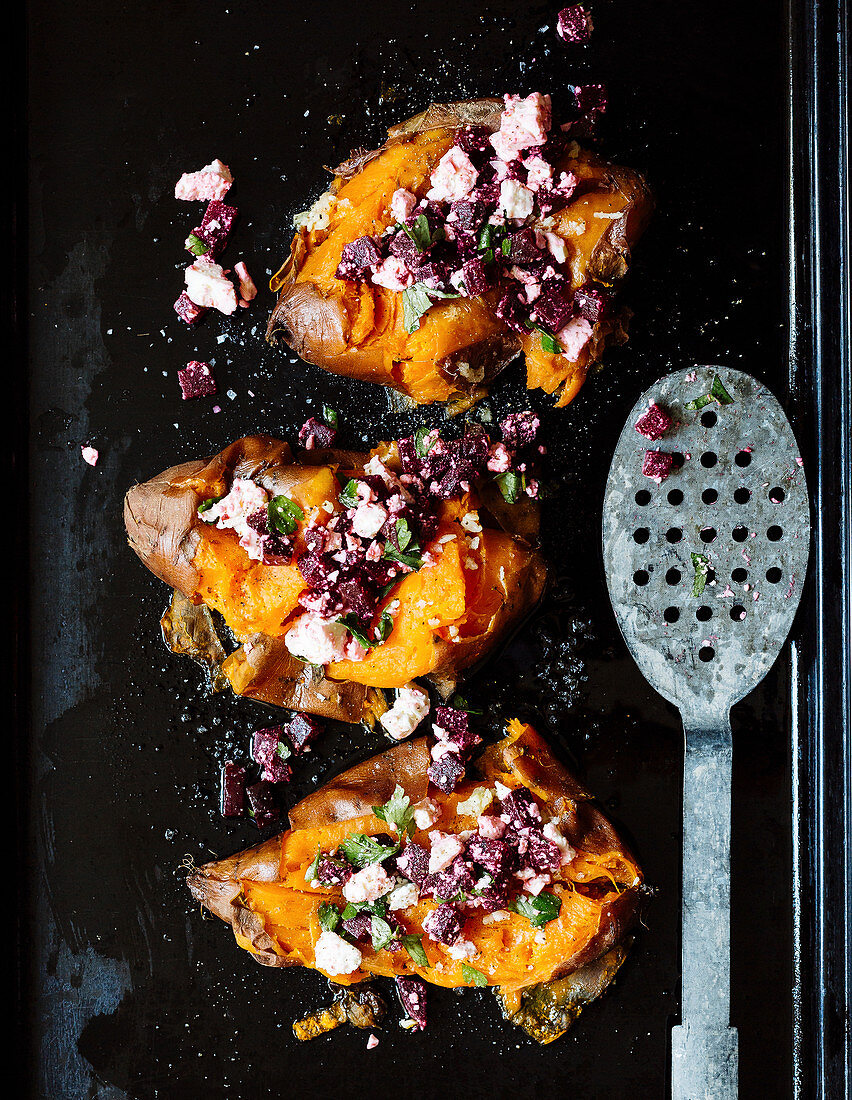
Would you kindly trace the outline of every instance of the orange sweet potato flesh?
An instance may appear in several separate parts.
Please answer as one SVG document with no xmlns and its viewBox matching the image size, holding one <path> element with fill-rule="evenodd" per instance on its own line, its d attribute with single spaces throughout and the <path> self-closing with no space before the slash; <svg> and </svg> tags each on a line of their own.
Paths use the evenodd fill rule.
<svg viewBox="0 0 852 1100">
<path fill-rule="evenodd" d="M 522 351 L 526 357 L 528 387 L 558 394 L 557 405 L 566 405 L 580 389 L 592 363 L 600 357 L 606 344 L 626 339 L 622 318 L 616 317 L 595 324 L 590 342 L 572 359 L 543 352 L 538 335 L 520 338 L 497 317 L 495 295 L 439 301 L 422 317 L 420 327 L 409 335 L 403 324 L 402 293 L 335 278 L 344 245 L 362 236 L 379 234 L 395 221 L 390 212 L 391 195 L 402 187 L 423 198 L 430 185 L 429 178 L 441 157 L 452 146 L 456 130 L 470 123 L 498 130 L 502 100 L 485 99 L 433 105 L 420 115 L 392 128 L 383 148 L 359 155 L 336 170 L 328 227 L 321 229 L 300 228 L 292 243 L 290 255 L 270 285 L 281 294 L 267 326 L 270 343 L 283 339 L 304 359 L 337 374 L 386 385 L 420 404 L 480 398 L 500 371 Z M 573 172 L 581 182 L 577 197 L 547 225 L 566 242 L 575 289 L 592 279 L 611 288 L 627 275 L 632 246 L 644 230 L 653 204 L 645 182 L 635 171 L 612 165 L 572 142 L 555 169 Z"/>
<path fill-rule="evenodd" d="M 328 666 L 323 677 L 288 652 L 284 638 L 300 613 L 298 600 L 305 586 L 296 564 L 274 566 L 252 561 L 240 546 L 234 531 L 217 529 L 198 518 L 197 507 L 204 499 L 225 494 L 235 476 L 252 478 L 274 495 L 285 494 L 306 512 L 295 535 L 298 546 L 304 524 L 328 519 L 327 501 L 338 509 L 338 471 L 344 479 L 362 468 L 368 456 L 346 452 L 302 452 L 297 458 L 286 444 L 264 435 L 239 440 L 211 459 L 187 462 L 129 490 L 125 499 L 125 522 L 130 546 L 156 575 L 193 602 L 219 612 L 240 644 L 220 665 L 236 693 L 284 706 L 349 721 L 360 721 L 367 707 L 370 688 L 396 688 L 419 676 L 431 676 L 442 683 L 455 680 L 460 672 L 485 658 L 539 601 L 547 574 L 542 557 L 529 544 L 537 529 L 538 511 L 529 501 L 500 508 L 486 491 L 481 519 L 484 529 L 478 543 L 460 524 L 461 517 L 480 503 L 475 493 L 444 505 L 436 538 L 425 549 L 432 563 L 405 578 L 385 599 L 401 601 L 390 636 L 361 662 L 341 661 Z M 383 444 L 378 450 L 389 465 L 397 461 L 395 447 Z M 511 529 L 516 515 L 519 531 Z"/>
<path fill-rule="evenodd" d="M 455 811 L 475 787 L 498 780 L 509 787 L 528 786 L 551 814 L 560 816 L 562 830 L 577 854 L 550 888 L 562 901 L 560 914 L 539 932 L 525 917 L 511 912 L 505 920 L 491 922 L 479 915 L 467 915 L 463 935 L 475 945 L 478 953 L 472 964 L 506 995 L 578 971 L 623 941 L 640 910 L 642 874 L 631 853 L 591 798 L 556 758 L 532 727 L 513 720 L 504 739 L 483 753 L 479 762 L 482 780 L 467 780 L 450 796 L 429 787 L 429 795 L 443 807 L 437 827 L 444 832 L 476 829 L 476 819 Z M 415 803 L 426 795 L 429 753 L 425 738 L 398 745 L 342 775 L 291 809 L 289 831 L 245 853 L 203 866 L 188 877 L 188 886 L 198 901 L 231 925 L 238 943 L 263 964 L 278 966 L 301 965 L 316 969 L 313 949 L 321 932 L 317 911 L 323 902 L 343 903 L 339 889 L 313 888 L 304 878 L 318 850 L 331 851 L 350 833 L 385 834 L 389 826 L 373 814 L 371 808 L 386 801 L 398 783 Z M 352 975 L 332 979 L 345 985 L 374 976 L 417 975 L 434 984 L 452 987 L 468 985 L 460 963 L 452 958 L 445 947 L 424 936 L 423 943 L 431 967 L 417 966 L 405 952 L 375 951 L 362 944 L 362 965 Z M 421 934 L 424 918 L 437 902 L 424 898 L 415 905 L 396 913 L 408 934 Z M 428 847 L 428 836 L 416 832 L 414 839 Z"/>
</svg>

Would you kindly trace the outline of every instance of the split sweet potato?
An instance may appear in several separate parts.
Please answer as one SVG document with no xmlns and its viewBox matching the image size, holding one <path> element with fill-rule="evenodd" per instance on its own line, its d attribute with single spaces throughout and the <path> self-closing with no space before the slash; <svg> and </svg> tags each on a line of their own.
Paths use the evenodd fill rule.
<svg viewBox="0 0 852 1100">
<path fill-rule="evenodd" d="M 340 375 L 380 383 L 418 403 L 453 402 L 462 407 L 481 397 L 499 372 L 521 352 L 526 356 L 527 386 L 558 395 L 557 405 L 565 405 L 577 394 L 593 362 L 600 358 L 606 344 L 626 340 L 625 315 L 613 311 L 595 322 L 589 342 L 571 358 L 545 350 L 537 333 L 518 334 L 496 314 L 496 292 L 438 301 L 427 312 L 414 332 L 406 330 L 401 292 L 335 277 L 345 245 L 365 235 L 381 235 L 395 220 L 390 210 L 391 197 L 401 187 L 421 198 L 428 192 L 430 175 L 464 126 L 478 126 L 492 133 L 499 129 L 502 101 L 496 98 L 431 105 L 426 111 L 390 129 L 387 142 L 379 149 L 359 153 L 336 169 L 330 190 L 323 199 L 322 227 L 301 226 L 293 239 L 289 256 L 270 284 L 280 294 L 268 326 L 269 342 L 285 341 L 303 359 Z M 555 234 L 563 240 L 569 256 L 571 284 L 575 290 L 591 282 L 611 290 L 624 279 L 629 267 L 632 248 L 649 219 L 652 203 L 646 183 L 636 171 L 610 164 L 571 141 L 555 166 L 558 172 L 570 172 L 580 181 L 576 196 L 562 210 L 532 226 Z"/>
<path fill-rule="evenodd" d="M 129 544 L 151 571 L 176 590 L 171 607 L 163 621 L 164 632 L 175 650 L 193 653 L 207 665 L 219 685 L 224 677 L 237 694 L 327 717 L 359 722 L 381 703 L 375 689 L 399 687 L 418 676 L 429 676 L 442 685 L 455 682 L 461 671 L 481 661 L 540 600 L 547 574 L 542 557 L 529 544 L 537 524 L 537 508 L 527 497 L 515 507 L 479 501 L 475 485 L 463 498 L 444 502 L 436 535 L 424 551 L 431 552 L 432 564 L 404 577 L 386 599 L 399 601 L 391 634 L 361 661 L 341 660 L 317 667 L 293 657 L 284 641 L 300 611 L 299 598 L 306 586 L 297 564 L 267 564 L 249 559 L 233 530 L 222 530 L 201 520 L 197 510 L 203 501 L 224 495 L 236 477 L 253 480 L 273 495 L 283 494 L 305 513 L 294 536 L 298 548 L 306 524 L 321 522 L 339 508 L 340 481 L 357 474 L 369 456 L 349 452 L 307 451 L 295 456 L 287 444 L 264 435 L 242 438 L 211 459 L 186 462 L 127 492 L 124 509 Z M 210 612 L 219 612 L 239 645 L 226 657 L 216 636 Z M 462 526 L 461 519 L 476 506 L 484 530 L 476 540 Z M 393 444 L 378 449 L 389 466 L 396 462 Z M 519 531 L 511 528 L 516 513 Z"/>
<path fill-rule="evenodd" d="M 555 757 L 531 726 L 513 720 L 504 739 L 486 750 L 478 760 L 479 779 L 469 777 L 449 796 L 428 785 L 429 748 L 424 737 L 401 744 L 344 773 L 291 809 L 289 831 L 237 856 L 207 864 L 188 876 L 189 889 L 205 907 L 231 925 L 238 944 L 264 965 L 317 967 L 314 949 L 322 932 L 320 908 L 342 903 L 340 887 L 319 885 L 310 868 L 318 852 L 331 853 L 350 835 L 387 836 L 389 825 L 373 811 L 401 788 L 413 806 L 427 796 L 441 807 L 433 828 L 446 835 L 475 833 L 478 821 L 465 801 L 483 784 L 501 794 L 528 789 L 546 819 L 556 821 L 573 854 L 547 887 L 561 904 L 557 916 L 538 928 L 518 910 L 487 914 L 470 895 L 464 905 L 464 938 L 475 949 L 466 961 L 429 936 L 421 936 L 425 954 L 420 963 L 404 950 L 375 949 L 361 942 L 361 964 L 353 973 L 328 977 L 345 985 L 374 977 L 417 976 L 430 983 L 452 987 L 472 985 L 468 962 L 501 997 L 504 1013 L 544 1042 L 550 1041 L 608 984 L 624 957 L 629 930 L 637 918 L 643 893 L 641 871 L 629 850 L 588 794 Z M 424 896 L 395 915 L 405 936 L 419 936 L 437 900 Z M 419 829 L 410 838 L 428 849 L 436 834 Z"/>
</svg>

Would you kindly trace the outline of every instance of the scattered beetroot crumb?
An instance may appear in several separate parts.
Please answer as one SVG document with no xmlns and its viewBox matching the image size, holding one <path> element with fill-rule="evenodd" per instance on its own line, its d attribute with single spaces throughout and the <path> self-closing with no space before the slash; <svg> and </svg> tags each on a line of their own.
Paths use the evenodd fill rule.
<svg viewBox="0 0 852 1100">
<path fill-rule="evenodd" d="M 245 769 L 239 766 L 234 761 L 226 761 L 223 766 L 221 774 L 222 787 L 221 810 L 223 817 L 236 817 L 243 816 L 245 811 Z"/>
<path fill-rule="evenodd" d="M 586 84 L 574 86 L 574 93 L 578 109 L 584 115 L 596 112 L 602 114 L 606 111 L 607 101 L 606 86 L 602 84 Z"/>
<path fill-rule="evenodd" d="M 217 391 L 217 385 L 209 363 L 197 361 L 190 361 L 185 368 L 178 371 L 178 379 L 184 400 L 216 395 Z"/>
<path fill-rule="evenodd" d="M 207 308 L 196 305 L 184 290 L 174 304 L 174 308 L 179 318 L 189 325 L 195 325 L 208 312 Z"/>
<path fill-rule="evenodd" d="M 594 28 L 590 13 L 581 5 L 577 4 L 563 9 L 559 12 L 557 24 L 557 34 L 564 43 L 571 44 L 581 44 L 589 41 Z"/>
<path fill-rule="evenodd" d="M 672 420 L 668 413 L 655 403 L 651 403 L 635 423 L 634 428 L 641 435 L 653 441 L 660 439 L 672 426 Z"/>
<path fill-rule="evenodd" d="M 217 200 L 212 200 L 208 204 L 200 226 L 196 227 L 186 242 L 186 249 L 195 256 L 202 255 L 207 259 L 215 259 L 226 247 L 230 233 L 238 215 L 238 209 Z"/>
<path fill-rule="evenodd" d="M 647 450 L 645 455 L 642 467 L 643 476 L 654 479 L 659 484 L 670 475 L 673 465 L 673 456 L 669 453 L 662 452 L 658 450 Z"/>
<path fill-rule="evenodd" d="M 265 780 L 261 780 L 246 788 L 251 814 L 258 828 L 263 828 L 276 822 L 280 816 L 280 811 L 276 803 L 274 792 L 275 784 Z"/>
<path fill-rule="evenodd" d="M 369 1050 L 373 1049 L 379 1045 L 379 1041 L 377 1037 L 371 1032 L 367 1041 L 367 1049 Z"/>
<path fill-rule="evenodd" d="M 728 583 L 725 588 L 721 593 L 717 593 L 717 598 L 726 598 L 733 597 L 735 594 Z"/>
<path fill-rule="evenodd" d="M 258 290 L 248 271 L 246 265 L 242 260 L 234 265 L 234 272 L 238 278 L 239 282 L 239 291 L 241 299 L 240 304 L 245 306 L 257 296 Z"/>
<path fill-rule="evenodd" d="M 210 164 L 205 166 L 197 172 L 183 174 L 175 187 L 175 198 L 185 201 L 221 200 L 227 192 L 233 182 L 233 178 L 228 167 L 219 160 L 215 158 Z"/>
<path fill-rule="evenodd" d="M 81 445 L 81 452 L 83 460 L 92 467 L 96 466 L 99 458 L 99 453 L 97 449 L 89 445 Z"/>
<path fill-rule="evenodd" d="M 299 442 L 301 446 L 308 450 L 329 448 L 333 445 L 338 432 L 332 427 L 314 417 L 310 417 L 302 426 L 299 432 Z"/>
</svg>

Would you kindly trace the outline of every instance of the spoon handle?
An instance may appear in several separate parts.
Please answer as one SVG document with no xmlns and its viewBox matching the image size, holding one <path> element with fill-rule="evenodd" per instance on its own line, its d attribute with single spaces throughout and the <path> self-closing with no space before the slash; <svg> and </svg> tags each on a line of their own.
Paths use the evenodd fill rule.
<svg viewBox="0 0 852 1100">
<path fill-rule="evenodd" d="M 672 1100 L 731 1100 L 737 1095 L 737 1030 L 729 1026 L 730 996 L 730 862 L 732 737 L 728 712 L 684 715 L 685 743 L 683 794 L 682 967 L 681 1025 L 672 1030 Z"/>
</svg>

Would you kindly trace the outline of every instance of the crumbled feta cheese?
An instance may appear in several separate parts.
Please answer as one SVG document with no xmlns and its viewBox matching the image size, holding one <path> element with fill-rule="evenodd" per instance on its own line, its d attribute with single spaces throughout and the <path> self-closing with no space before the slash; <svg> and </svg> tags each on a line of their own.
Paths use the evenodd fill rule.
<svg viewBox="0 0 852 1100">
<path fill-rule="evenodd" d="M 380 531 L 388 516 L 387 509 L 379 503 L 363 502 L 357 506 L 352 521 L 352 531 L 361 538 L 373 539 Z"/>
<path fill-rule="evenodd" d="M 541 157 L 536 156 L 528 159 L 525 162 L 528 172 L 526 184 L 531 190 L 538 190 L 543 183 L 549 183 L 552 179 L 553 173 L 553 169 L 551 165 Z"/>
<path fill-rule="evenodd" d="M 478 831 L 485 839 L 498 839 L 503 836 L 506 831 L 507 827 L 506 823 L 499 817 L 494 815 L 486 815 L 482 814 L 477 818 Z"/>
<path fill-rule="evenodd" d="M 294 219 L 294 225 L 297 229 L 303 228 L 310 232 L 329 228 L 329 213 L 335 201 L 335 195 L 327 191 L 321 195 L 308 210 L 296 215 Z"/>
<path fill-rule="evenodd" d="M 512 793 L 512 789 L 499 781 L 495 781 L 494 787 L 499 799 L 502 800 Z"/>
<path fill-rule="evenodd" d="M 499 442 L 490 445 L 487 463 L 487 469 L 492 472 L 501 473 L 508 471 L 511 465 L 511 456 L 504 444 Z"/>
<path fill-rule="evenodd" d="M 379 1039 L 372 1033 L 370 1033 L 367 1042 L 366 1046 L 368 1050 L 375 1049 L 379 1044 Z"/>
<path fill-rule="evenodd" d="M 457 367 L 457 373 L 463 377 L 467 381 L 473 384 L 477 384 L 484 380 L 485 370 L 484 366 L 475 369 L 465 362 L 460 362 Z"/>
<path fill-rule="evenodd" d="M 460 938 L 451 946 L 447 948 L 447 953 L 455 960 L 459 961 L 472 958 L 478 953 L 475 945 L 470 941 Z"/>
<path fill-rule="evenodd" d="M 493 793 L 491 789 L 484 786 L 474 788 L 474 790 L 466 800 L 458 803 L 457 808 L 457 814 L 469 815 L 478 817 L 483 814 L 485 809 L 493 803 Z"/>
<path fill-rule="evenodd" d="M 372 863 L 357 872 L 348 879 L 343 888 L 343 895 L 345 899 L 353 904 L 375 901 L 391 891 L 394 887 L 395 879 L 388 875 L 381 863 Z"/>
<path fill-rule="evenodd" d="M 444 834 L 437 830 L 433 830 L 429 835 L 431 843 L 429 863 L 429 873 L 434 874 L 446 868 L 462 852 L 464 845 L 461 839 L 455 833 Z"/>
<path fill-rule="evenodd" d="M 540 247 L 546 246 L 557 263 L 566 263 L 568 256 L 567 247 L 563 238 L 555 233 L 546 231 L 536 233 L 536 240 Z"/>
<path fill-rule="evenodd" d="M 362 960 L 362 954 L 360 950 L 332 931 L 324 930 L 317 941 L 314 951 L 315 955 L 315 966 L 331 976 L 349 974 L 358 969 Z"/>
<path fill-rule="evenodd" d="M 406 882 L 392 890 L 387 896 L 387 902 L 389 910 L 394 911 L 408 908 L 414 905 L 418 902 L 420 895 L 419 890 L 416 884 L 412 882 Z"/>
<path fill-rule="evenodd" d="M 439 820 L 441 815 L 441 808 L 437 802 L 429 798 L 425 798 L 413 807 L 415 825 L 418 830 L 425 830 L 429 828 Z"/>
<path fill-rule="evenodd" d="M 355 660 L 363 660 L 367 651 L 351 637 L 348 630 L 344 624 L 326 619 L 315 613 L 308 613 L 299 617 L 285 636 L 285 645 L 293 655 L 311 664 L 325 665 L 330 662 L 346 659 Z"/>
<path fill-rule="evenodd" d="M 267 505 L 269 497 L 266 491 L 250 479 L 238 477 L 234 477 L 229 493 L 200 515 L 202 519 L 220 529 L 230 529 L 236 531 L 241 546 L 252 560 L 263 561 L 262 536 L 247 524 L 247 520 L 250 515 Z"/>
<path fill-rule="evenodd" d="M 546 838 L 556 844 L 560 850 L 562 857 L 562 865 L 569 863 L 575 858 L 576 852 L 562 833 L 555 822 L 549 822 L 543 826 L 543 833 Z"/>
<path fill-rule="evenodd" d="M 370 269 L 373 284 L 395 291 L 403 291 L 414 282 L 414 277 L 402 260 L 394 256 L 390 256 L 377 265 Z"/>
<path fill-rule="evenodd" d="M 498 910 L 482 916 L 482 924 L 487 925 L 494 923 L 504 922 L 509 919 L 510 915 L 508 911 L 502 910 Z"/>
<path fill-rule="evenodd" d="M 499 131 L 491 136 L 489 140 L 500 158 L 507 162 L 517 158 L 517 154 L 522 150 L 545 144 L 551 123 L 551 96 L 533 93 L 525 98 L 509 95 L 504 95 L 504 109 L 501 115 Z"/>
<path fill-rule="evenodd" d="M 398 690 L 392 707 L 379 718 L 380 723 L 391 738 L 400 741 L 411 735 L 429 712 L 429 698 L 426 691 L 414 683 L 409 683 Z"/>
<path fill-rule="evenodd" d="M 531 190 L 516 180 L 508 179 L 502 182 L 500 186 L 500 211 L 509 219 L 525 219 L 531 215 L 533 211 L 534 194 Z"/>
<path fill-rule="evenodd" d="M 222 266 L 199 259 L 185 269 L 186 294 L 196 306 L 214 308 L 226 315 L 234 314 L 238 305 L 235 287 L 225 275 Z"/>
<path fill-rule="evenodd" d="M 563 355 L 570 361 L 576 360 L 589 341 L 592 334 L 592 324 L 585 317 L 573 317 L 567 325 L 556 334 L 556 338 L 563 350 Z"/>
<path fill-rule="evenodd" d="M 427 198 L 436 201 L 452 202 L 461 200 L 467 197 L 476 183 L 478 172 L 465 152 L 458 146 L 454 146 L 444 154 L 431 176 L 432 187 L 427 193 Z"/>
<path fill-rule="evenodd" d="M 175 187 L 175 198 L 186 201 L 201 201 L 222 200 L 233 182 L 233 178 L 228 167 L 216 158 L 208 165 L 196 172 L 183 174 Z"/>
<path fill-rule="evenodd" d="M 99 453 L 97 449 L 93 447 L 85 445 L 81 445 L 81 454 L 84 461 L 91 466 L 96 466 L 99 458 Z"/>
<path fill-rule="evenodd" d="M 464 530 L 472 534 L 481 534 L 482 528 L 477 511 L 473 510 L 466 513 L 460 520 L 461 525 Z"/>
<path fill-rule="evenodd" d="M 416 196 L 405 188 L 398 188 L 391 197 L 390 206 L 390 211 L 393 218 L 398 222 L 404 222 L 414 209 L 417 202 Z"/>
</svg>

